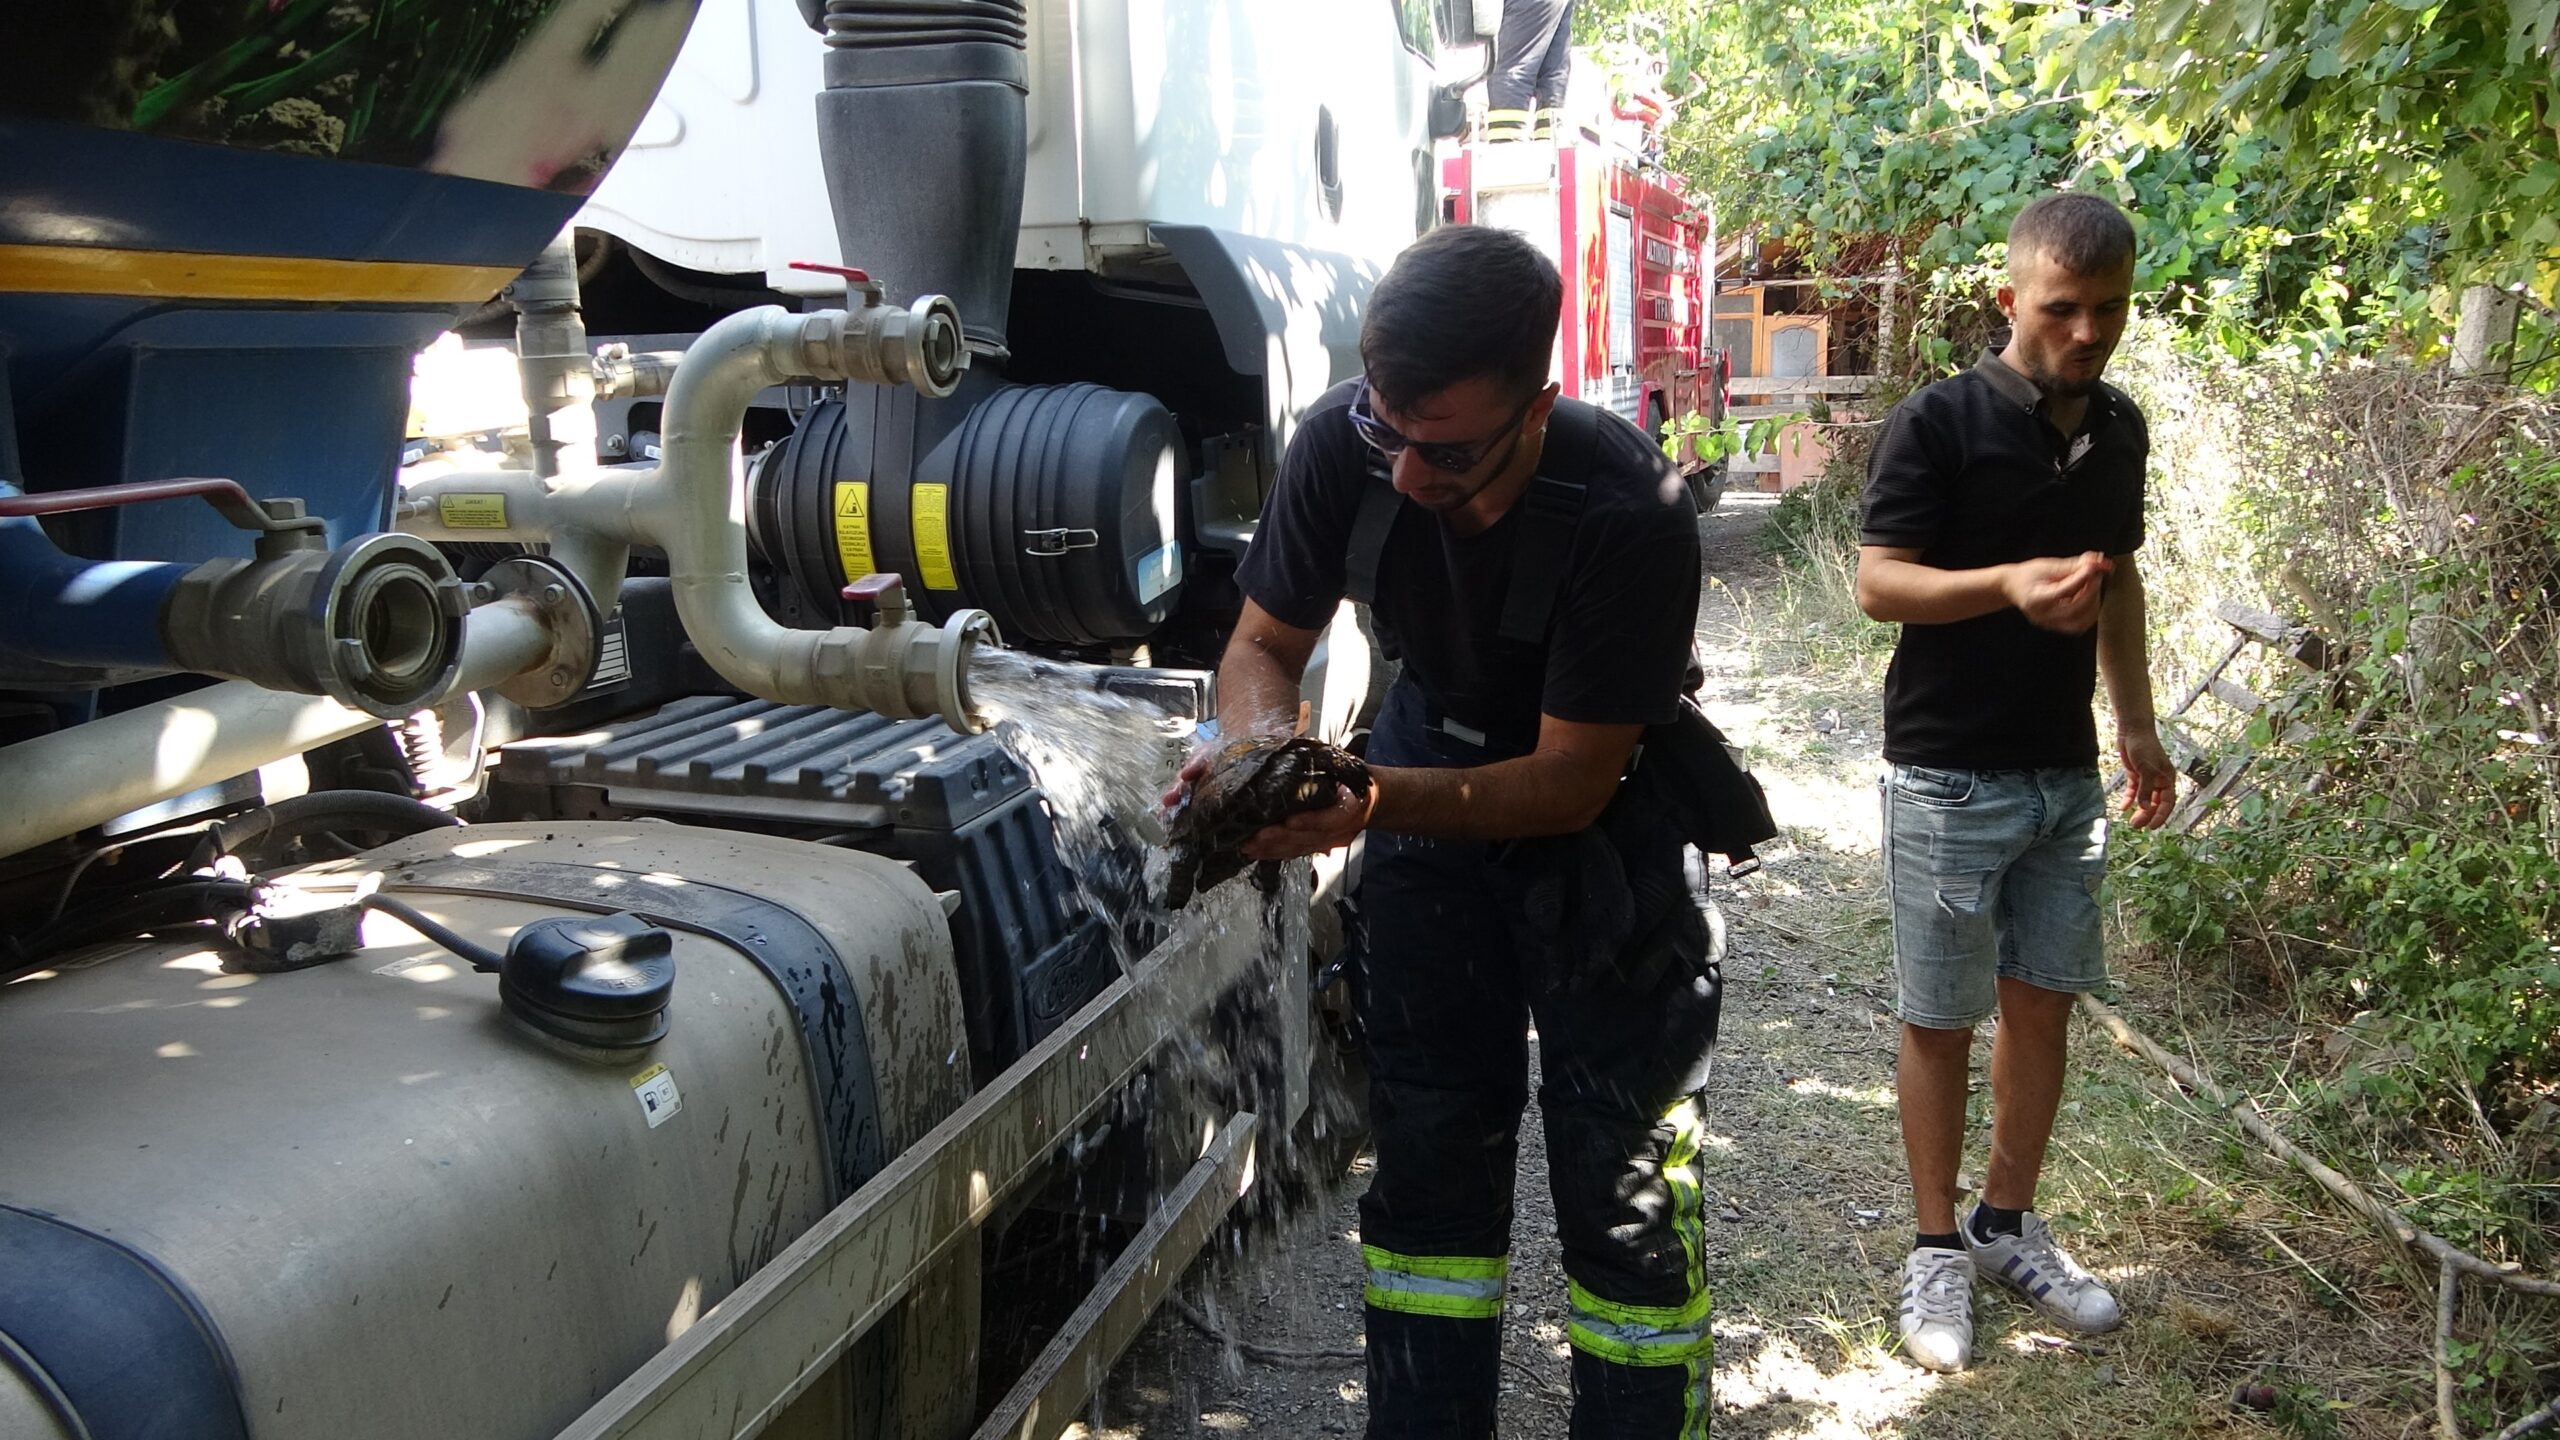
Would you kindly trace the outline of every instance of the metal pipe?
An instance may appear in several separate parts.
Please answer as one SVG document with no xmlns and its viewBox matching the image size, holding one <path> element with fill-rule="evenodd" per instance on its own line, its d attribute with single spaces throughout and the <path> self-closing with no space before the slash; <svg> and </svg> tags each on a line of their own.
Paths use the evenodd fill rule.
<svg viewBox="0 0 2560 1440">
<path fill-rule="evenodd" d="M 0 656 L 71 671 L 64 680 L 189 671 L 307 694 L 323 694 L 384 717 L 403 715 L 443 697 L 452 675 L 464 602 L 448 562 L 412 536 L 370 535 L 327 550 L 321 520 L 304 516 L 298 500 L 254 501 L 231 479 L 190 478 L 30 495 L 0 480 Z M 199 564 L 83 560 L 62 553 L 43 530 L 38 516 L 189 497 L 207 499 L 233 523 L 258 532 L 254 558 L 219 558 Z"/>
<path fill-rule="evenodd" d="M 581 310 L 573 227 L 563 229 L 503 293 L 517 314 L 517 355 L 535 473 L 547 477 L 594 467 L 596 361 L 590 354 Z"/>
<path fill-rule="evenodd" d="M 244 682 L 229 682 L 0 748 L 0 794 L 9 798 L 0 811 L 0 855 L 12 854 L 382 724 L 381 718 L 325 698 L 287 693 Z M 532 597 L 515 597 L 482 607 L 468 617 L 458 685 L 471 690 L 486 689 L 545 662 L 552 642 Z"/>
<path fill-rule="evenodd" d="M 546 481 L 519 471 L 442 476 L 411 486 L 401 526 L 429 539 L 567 543 L 593 565 L 633 544 L 652 545 L 666 554 L 679 617 L 702 656 L 725 680 L 751 695 L 785 704 L 818 704 L 908 718 L 938 714 L 963 731 L 984 729 L 966 691 L 966 657 L 975 646 L 997 639 L 984 611 L 962 610 L 938 628 L 920 622 L 816 631 L 785 628 L 766 614 L 749 586 L 745 481 L 734 455 L 747 407 L 766 387 L 794 379 L 909 384 L 928 394 L 949 394 L 965 365 L 956 317 L 940 297 L 927 297 L 902 311 L 874 300 L 857 310 L 798 314 L 767 306 L 727 316 L 694 341 L 667 391 L 659 466 L 610 468 Z M 607 609 L 610 583 L 583 575 Z"/>
<path fill-rule="evenodd" d="M 0 655 L 53 665 L 165 672 L 174 668 L 160 631 L 160 618 L 170 594 L 192 567 L 176 563 L 84 560 L 62 553 L 32 514 L 0 517 Z M 15 498 L 23 493 L 15 486 L 0 480 L 0 497 Z"/>
</svg>

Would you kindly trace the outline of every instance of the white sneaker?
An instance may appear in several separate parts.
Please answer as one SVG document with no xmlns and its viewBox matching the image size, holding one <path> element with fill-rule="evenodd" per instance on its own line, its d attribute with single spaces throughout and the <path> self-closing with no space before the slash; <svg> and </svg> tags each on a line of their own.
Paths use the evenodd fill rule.
<svg viewBox="0 0 2560 1440">
<path fill-rule="evenodd" d="M 2118 1303 L 2106 1287 L 2059 1247 L 2045 1221 L 2030 1211 L 2023 1216 L 2021 1234 L 1977 1243 L 1969 1216 L 1962 1230 L 1976 1269 L 2025 1298 L 2036 1311 L 2058 1327 L 2081 1334 L 2095 1334 L 2114 1329 L 2123 1319 Z"/>
<path fill-rule="evenodd" d="M 1963 1370 L 1969 1364 L 1972 1336 L 1971 1289 L 1976 1261 L 1964 1250 L 1924 1248 L 1912 1250 L 1906 1261 L 1897 1321 L 1904 1352 L 1913 1362 L 1929 1370 L 1945 1373 Z"/>
</svg>

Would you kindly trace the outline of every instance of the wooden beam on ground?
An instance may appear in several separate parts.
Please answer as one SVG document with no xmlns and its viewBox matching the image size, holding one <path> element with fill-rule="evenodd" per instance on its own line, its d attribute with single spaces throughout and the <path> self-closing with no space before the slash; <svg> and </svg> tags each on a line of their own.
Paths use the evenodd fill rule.
<svg viewBox="0 0 2560 1440">
<path fill-rule="evenodd" d="M 1253 1113 L 1234 1116 L 1042 1353 L 976 1432 L 973 1440 L 1056 1440 L 1107 1378 L 1113 1366 L 1253 1180 Z"/>
<path fill-rule="evenodd" d="M 1785 377 L 1765 376 L 1734 376 L 1729 378 L 1727 388 L 1732 395 L 1770 397 L 1865 394 L 1878 387 L 1879 377 L 1871 375 Z"/>
<path fill-rule="evenodd" d="M 2213 806 L 2220 801 L 2248 768 L 2254 757 L 2245 751 L 2228 757 L 2221 762 L 2211 780 L 2194 792 L 2172 817 L 2168 827 L 2173 833 L 2184 833 L 2192 829 Z"/>
<path fill-rule="evenodd" d="M 1248 972 L 1264 939 L 1261 915 L 1220 919 L 1214 899 L 1185 911 L 1169 939 L 774 1258 L 704 1317 L 562 1431 L 559 1440 L 696 1440 L 755 1436 L 898 1303 L 912 1285 L 1010 1191 L 1040 1170 L 1054 1145 L 1089 1122 L 1157 1047 Z M 1297 923 L 1273 939 L 1285 954 L 1303 954 L 1307 940 Z M 1253 904 L 1248 886 L 1227 902 Z"/>
<path fill-rule="evenodd" d="M 2231 681 L 2216 678 L 2208 683 L 2207 690 L 2227 705 L 2245 714 L 2254 714 L 2264 708 L 2265 702 L 2253 692 Z"/>
<path fill-rule="evenodd" d="M 2221 601 L 2214 606 L 2215 615 L 2235 628 L 2261 641 L 2272 644 L 2280 644 L 2299 628 L 2281 617 L 2228 601 Z"/>
<path fill-rule="evenodd" d="M 2196 701 L 2250 642 L 2252 637 L 2246 630 L 2236 631 L 2234 637 L 2218 659 L 2184 694 L 2169 712 L 2171 718 L 2184 715 Z"/>
</svg>

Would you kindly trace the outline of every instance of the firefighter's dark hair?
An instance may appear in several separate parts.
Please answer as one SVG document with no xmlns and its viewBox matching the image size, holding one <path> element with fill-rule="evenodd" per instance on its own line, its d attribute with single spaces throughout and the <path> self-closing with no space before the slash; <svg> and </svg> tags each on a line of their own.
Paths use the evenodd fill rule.
<svg viewBox="0 0 2560 1440">
<path fill-rule="evenodd" d="M 2133 262 L 2137 238 L 2129 219 L 2113 201 L 2086 191 L 2045 195 L 2026 206 L 2012 223 L 2007 244 L 2012 273 L 2033 254 L 2054 261 L 2076 276 L 2109 275 Z"/>
<path fill-rule="evenodd" d="M 1406 249 L 1372 290 L 1362 325 L 1360 344 L 1368 384 L 1388 409 L 1409 413 L 1421 401 L 1460 382 L 1484 376 L 1523 400 L 1546 384 L 1562 303 L 1562 282 L 1555 265 L 1517 232 L 1473 225 L 1452 225 L 1430 231 Z"/>
</svg>

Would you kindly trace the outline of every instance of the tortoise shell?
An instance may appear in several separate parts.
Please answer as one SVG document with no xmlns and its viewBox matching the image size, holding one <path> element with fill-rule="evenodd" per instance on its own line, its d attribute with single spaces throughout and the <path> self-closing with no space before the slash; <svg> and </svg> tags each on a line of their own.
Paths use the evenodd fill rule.
<svg viewBox="0 0 2560 1440">
<path fill-rule="evenodd" d="M 1168 909 L 1181 909 L 1196 891 L 1206 891 L 1236 876 L 1248 862 L 1239 849 L 1253 835 L 1294 815 L 1337 804 L 1337 786 L 1364 797 L 1371 787 L 1367 768 L 1358 757 L 1339 747 L 1304 735 L 1281 739 L 1238 738 L 1222 747 L 1167 833 L 1171 864 L 1166 900 Z"/>
</svg>

